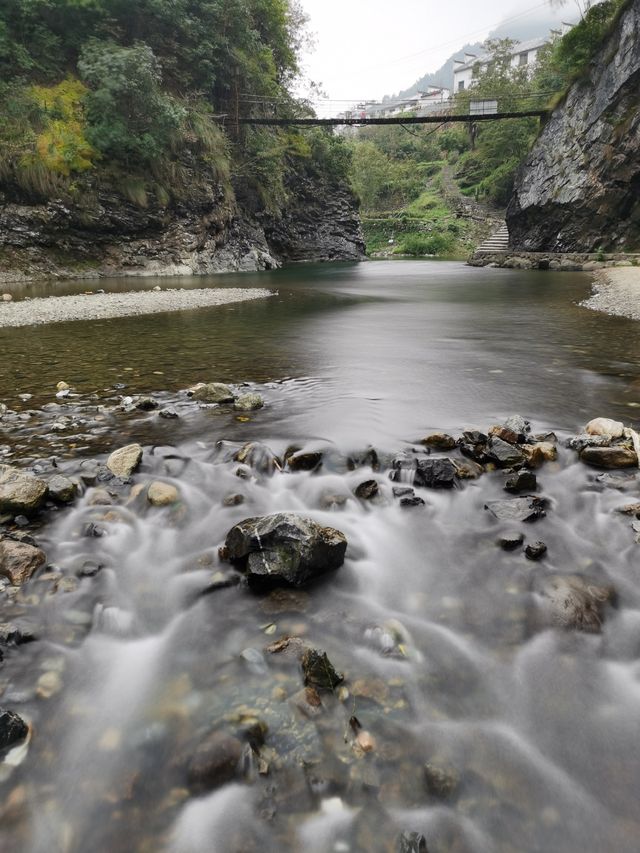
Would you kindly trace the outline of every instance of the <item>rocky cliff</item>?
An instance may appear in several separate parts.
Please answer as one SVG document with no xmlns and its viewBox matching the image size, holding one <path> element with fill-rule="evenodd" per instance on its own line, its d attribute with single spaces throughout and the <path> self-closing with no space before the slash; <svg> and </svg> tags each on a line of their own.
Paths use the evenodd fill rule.
<svg viewBox="0 0 640 853">
<path fill-rule="evenodd" d="M 194 172 L 187 197 L 162 205 L 152 197 L 142 205 L 131 201 L 109 184 L 87 181 L 75 195 L 37 203 L 10 187 L 0 191 L 0 283 L 47 277 L 55 278 L 112 276 L 185 275 L 271 269 L 291 260 L 362 260 L 365 248 L 355 198 L 348 187 L 316 175 L 292 175 L 288 189 L 288 201 L 277 215 L 260 211 L 254 201 L 203 180 Z"/>
<path fill-rule="evenodd" d="M 625 7 L 615 27 L 584 75 L 570 89 L 563 103 L 554 111 L 517 177 L 514 195 L 507 211 L 511 247 L 529 251 L 583 252 L 596 251 L 639 251 L 640 244 L 640 0 L 632 0 Z"/>
</svg>

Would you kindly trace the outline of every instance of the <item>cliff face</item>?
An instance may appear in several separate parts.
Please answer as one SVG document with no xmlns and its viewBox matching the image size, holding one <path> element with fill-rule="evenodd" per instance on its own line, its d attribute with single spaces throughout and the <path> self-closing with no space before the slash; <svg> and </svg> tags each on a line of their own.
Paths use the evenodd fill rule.
<svg viewBox="0 0 640 853">
<path fill-rule="evenodd" d="M 144 207 L 129 201 L 112 187 L 87 184 L 75 199 L 60 199 L 38 204 L 22 198 L 10 189 L 0 196 L 0 282 L 50 277 L 74 277 L 214 274 L 219 272 L 273 269 L 290 260 L 360 260 L 365 253 L 356 200 L 349 189 L 316 176 L 296 176 L 288 190 L 289 202 L 278 216 L 255 212 L 251 204 L 244 205 L 242 199 L 231 199 L 221 186 L 202 181 L 194 171 L 188 198 L 162 206 L 152 198 Z"/>
<path fill-rule="evenodd" d="M 517 177 L 514 194 L 507 212 L 511 247 L 529 251 L 579 252 L 598 251 L 638 251 L 640 245 L 640 0 L 633 0 L 622 14 L 614 31 L 593 60 L 585 77 L 572 86 L 563 104 L 554 111 Z"/>
</svg>

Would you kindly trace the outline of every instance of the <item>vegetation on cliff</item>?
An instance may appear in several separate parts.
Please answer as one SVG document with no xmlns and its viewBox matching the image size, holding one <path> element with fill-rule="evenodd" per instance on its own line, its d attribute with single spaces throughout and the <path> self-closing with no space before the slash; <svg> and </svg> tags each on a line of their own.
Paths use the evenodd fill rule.
<svg viewBox="0 0 640 853">
<path fill-rule="evenodd" d="M 161 205 L 188 195 L 195 179 L 218 182 L 230 198 L 236 181 L 250 189 L 260 204 L 276 210 L 286 199 L 286 173 L 304 162 L 311 171 L 322 167 L 343 180 L 347 171 L 346 153 L 340 143 L 317 133 L 243 131 L 238 125 L 238 116 L 274 102 L 283 113 L 305 109 L 291 96 L 291 85 L 297 73 L 305 19 L 294 0 L 112 0 L 4 0 L 0 8 L 0 186 L 9 198 L 18 195 L 34 202 L 60 195 L 76 196 L 103 185 L 112 186 L 142 207 L 152 199 Z"/>
</svg>

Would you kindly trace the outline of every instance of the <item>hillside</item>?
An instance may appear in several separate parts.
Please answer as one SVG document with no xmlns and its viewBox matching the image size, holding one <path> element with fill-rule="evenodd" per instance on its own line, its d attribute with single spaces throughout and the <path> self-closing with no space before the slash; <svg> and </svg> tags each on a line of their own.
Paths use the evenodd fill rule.
<svg viewBox="0 0 640 853">
<path fill-rule="evenodd" d="M 7 0 L 0 8 L 0 271 L 5 275 L 209 272 L 221 269 L 273 267 L 289 256 L 286 235 L 279 229 L 277 252 L 268 242 L 275 222 L 294 222 L 297 210 L 308 208 L 309 182 L 319 184 L 314 196 L 322 238 L 306 235 L 307 255 L 312 258 L 359 257 L 361 250 L 355 202 L 348 186 L 348 154 L 341 141 L 319 131 L 306 133 L 251 130 L 238 125 L 237 117 L 275 99 L 283 115 L 305 110 L 289 93 L 297 72 L 304 20 L 289 0 L 177 0 L 171 4 L 140 0 L 133 4 L 118 0 Z M 345 238 L 331 242 L 329 222 L 341 209 Z M 291 253 L 298 257 L 300 236 L 294 236 Z"/>
</svg>

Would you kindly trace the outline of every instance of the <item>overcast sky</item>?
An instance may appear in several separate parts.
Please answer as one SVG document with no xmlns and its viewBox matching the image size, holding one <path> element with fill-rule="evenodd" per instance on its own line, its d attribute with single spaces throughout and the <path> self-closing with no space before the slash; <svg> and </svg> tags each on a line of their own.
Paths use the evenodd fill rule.
<svg viewBox="0 0 640 853">
<path fill-rule="evenodd" d="M 437 70 L 452 53 L 466 42 L 481 41 L 505 18 L 518 15 L 517 20 L 528 20 L 549 12 L 548 4 L 538 0 L 394 0 L 300 0 L 309 18 L 309 29 L 315 40 L 315 51 L 305 54 L 304 69 L 307 77 L 320 84 L 331 98 L 353 101 L 379 98 L 408 87 L 426 72 Z M 567 0 L 566 5 L 555 13 L 556 20 L 576 17 L 575 0 Z"/>
</svg>

